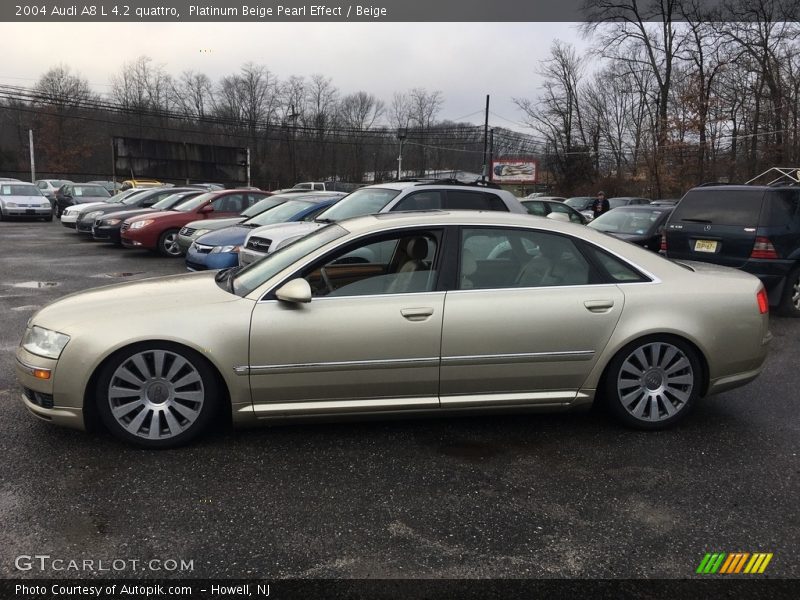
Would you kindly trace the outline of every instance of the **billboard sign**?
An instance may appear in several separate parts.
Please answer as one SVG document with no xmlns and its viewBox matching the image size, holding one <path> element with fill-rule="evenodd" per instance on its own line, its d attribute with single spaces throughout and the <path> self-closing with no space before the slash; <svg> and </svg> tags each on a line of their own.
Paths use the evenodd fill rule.
<svg viewBox="0 0 800 600">
<path fill-rule="evenodd" d="M 508 158 L 493 160 L 491 164 L 491 180 L 496 183 L 501 184 L 532 184 L 537 182 L 538 168 L 538 163 L 535 159 L 525 158 Z"/>
<path fill-rule="evenodd" d="M 247 182 L 247 149 L 243 148 L 170 141 L 121 137 L 113 137 L 113 157 L 116 176 L 124 178 L 151 178 L 164 181 L 209 182 L 233 185 L 239 185 Z"/>
</svg>

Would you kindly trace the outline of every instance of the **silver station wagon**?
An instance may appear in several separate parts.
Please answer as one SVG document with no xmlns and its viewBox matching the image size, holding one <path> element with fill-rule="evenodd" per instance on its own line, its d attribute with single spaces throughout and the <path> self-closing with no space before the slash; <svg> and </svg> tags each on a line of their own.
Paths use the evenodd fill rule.
<svg viewBox="0 0 800 600">
<path fill-rule="evenodd" d="M 365 216 L 326 226 L 247 267 L 145 280 L 95 289 L 61 299 L 34 314 L 16 354 L 16 368 L 27 409 L 46 421 L 83 429 L 97 417 L 116 437 L 151 449 L 179 445 L 201 433 L 220 411 L 228 411 L 237 425 L 309 419 L 338 419 L 391 414 L 413 416 L 531 410 L 565 410 L 588 406 L 600 398 L 625 424 L 644 429 L 659 429 L 679 422 L 702 396 L 731 389 L 753 380 L 761 372 L 770 338 L 766 294 L 758 279 L 735 270 L 699 263 L 680 264 L 583 226 L 523 215 L 472 211 L 427 211 Z"/>
</svg>

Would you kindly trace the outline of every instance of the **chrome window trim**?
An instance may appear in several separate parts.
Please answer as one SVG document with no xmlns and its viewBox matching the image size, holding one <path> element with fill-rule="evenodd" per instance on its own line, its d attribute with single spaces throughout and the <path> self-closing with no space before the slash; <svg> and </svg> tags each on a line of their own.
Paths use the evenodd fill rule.
<svg viewBox="0 0 800 600">
<path fill-rule="evenodd" d="M 397 227 L 392 227 L 390 222 L 384 227 L 360 234 L 359 237 L 351 237 L 352 233 L 332 241 L 338 242 L 342 245 L 369 236 L 383 233 L 387 231 L 408 229 L 433 228 L 443 229 L 458 227 L 520 229 L 567 236 L 594 246 L 615 257 L 624 263 L 633 267 L 652 280 L 643 282 L 605 282 L 598 284 L 586 284 L 587 286 L 608 285 L 627 285 L 636 284 L 641 285 L 662 283 L 661 279 L 645 268 L 618 253 L 585 238 L 564 233 L 557 232 L 544 228 L 537 223 L 535 227 L 522 224 L 511 225 L 499 223 L 465 223 L 460 221 L 446 224 L 408 224 Z M 263 292 L 258 293 L 259 298 L 255 303 L 272 302 L 263 298 L 273 292 L 286 277 L 282 274 L 288 270 L 295 271 L 300 271 L 313 262 L 322 254 L 330 251 L 331 249 L 320 252 L 321 248 L 316 251 L 313 257 L 306 256 L 304 262 L 300 263 L 299 268 L 297 262 L 275 277 L 278 281 L 275 285 L 269 287 Z M 582 286 L 541 286 L 537 288 L 486 288 L 482 290 L 447 290 L 447 292 L 476 291 L 483 291 L 495 289 L 541 289 L 545 287 L 566 287 L 573 288 Z M 544 217 L 536 217 L 527 213 L 514 213 L 510 213 L 540 219 L 547 219 Z M 247 295 L 256 295 L 256 291 L 267 284 L 269 279 Z M 378 217 L 385 213 L 380 213 L 373 216 Z M 401 210 L 393 214 L 402 214 Z M 445 211 L 449 212 L 461 212 L 459 211 Z M 345 296 L 351 298 L 356 296 Z"/>
</svg>

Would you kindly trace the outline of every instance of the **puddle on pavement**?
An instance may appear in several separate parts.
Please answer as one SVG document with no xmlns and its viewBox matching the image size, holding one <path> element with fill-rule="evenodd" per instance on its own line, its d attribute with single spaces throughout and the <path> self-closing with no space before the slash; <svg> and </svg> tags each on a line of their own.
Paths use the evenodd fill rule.
<svg viewBox="0 0 800 600">
<path fill-rule="evenodd" d="M 145 272 L 114 272 L 110 273 L 106 273 L 94 275 L 91 277 L 104 278 L 121 278 L 130 277 L 136 275 L 142 274 Z"/>
<path fill-rule="evenodd" d="M 33 289 L 55 287 L 59 285 L 59 282 L 36 281 L 28 281 L 12 284 L 7 284 L 16 288 Z"/>
<path fill-rule="evenodd" d="M 42 307 L 40 306 L 42 305 L 23 305 L 25 306 L 20 306 L 12 308 L 11 310 L 20 312 L 37 310 Z"/>
</svg>

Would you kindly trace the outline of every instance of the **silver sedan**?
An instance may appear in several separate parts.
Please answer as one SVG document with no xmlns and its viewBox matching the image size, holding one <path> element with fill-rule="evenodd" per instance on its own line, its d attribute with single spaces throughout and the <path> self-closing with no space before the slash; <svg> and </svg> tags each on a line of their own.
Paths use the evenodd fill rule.
<svg viewBox="0 0 800 600">
<path fill-rule="evenodd" d="M 32 184 L 22 182 L 6 181 L 0 181 L 0 221 L 10 217 L 42 218 L 49 221 L 53 218 L 53 210 L 50 201 Z"/>
<path fill-rule="evenodd" d="M 683 419 L 701 397 L 747 384 L 761 372 L 770 339 L 766 293 L 757 278 L 735 270 L 706 264 L 674 263 L 640 248 L 579 225 L 515 214 L 444 211 L 432 213 L 402 213 L 361 217 L 326 226 L 245 268 L 174 276 L 95 289 L 59 300 L 33 315 L 15 358 L 24 405 L 41 420 L 82 429 L 96 415 L 117 438 L 151 449 L 182 444 L 203 432 L 221 410 L 230 414 L 235 425 L 382 415 L 419 416 L 464 413 L 571 410 L 602 401 L 625 424 L 642 429 L 662 429 Z"/>
</svg>

